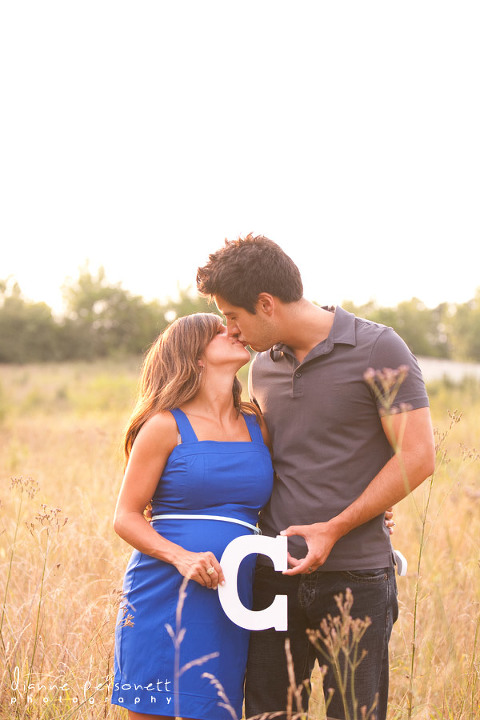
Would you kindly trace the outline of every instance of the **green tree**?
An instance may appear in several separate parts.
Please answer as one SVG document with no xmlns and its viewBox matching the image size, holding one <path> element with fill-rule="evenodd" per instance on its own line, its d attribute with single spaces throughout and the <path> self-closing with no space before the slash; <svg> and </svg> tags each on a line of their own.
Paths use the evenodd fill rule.
<svg viewBox="0 0 480 720">
<path fill-rule="evenodd" d="M 33 302 L 24 298 L 17 282 L 8 279 L 0 281 L 0 362 L 7 363 L 23 363 L 54 360 L 60 359 L 57 351 L 58 343 L 58 327 L 53 317 L 51 309 L 44 302 Z"/>
<path fill-rule="evenodd" d="M 356 315 L 394 328 L 405 341 L 415 355 L 449 358 L 450 350 L 450 344 L 447 330 L 448 320 L 448 304 L 439 305 L 436 309 L 428 309 L 419 298 L 412 298 L 411 300 L 402 302 L 396 307 L 379 307 L 373 302 L 357 307 L 350 302 L 344 303 L 343 307 Z"/>
<path fill-rule="evenodd" d="M 168 321 L 194 313 L 203 312 L 219 314 L 215 304 L 202 296 L 198 295 L 197 291 L 190 286 L 184 289 L 178 288 L 178 295 L 177 299 L 168 299 L 163 306 L 164 315 Z"/>
<path fill-rule="evenodd" d="M 466 361 L 480 362 L 480 288 L 478 288 L 474 299 L 461 305 L 457 305 L 455 311 L 452 315 L 450 321 L 449 333 L 452 340 L 452 345 L 455 351 L 455 356 L 459 359 Z"/>
<path fill-rule="evenodd" d="M 176 318 L 195 312 L 218 312 L 214 304 L 197 294 L 194 288 L 178 289 L 177 297 L 163 302 L 156 300 L 147 303 L 141 296 L 132 294 L 119 283 L 112 283 L 107 280 L 104 267 L 92 272 L 87 264 L 79 270 L 78 278 L 67 283 L 63 288 L 66 310 L 64 317 L 56 320 L 47 304 L 25 300 L 18 284 L 11 278 L 0 281 L 0 362 L 22 363 L 74 359 L 93 359 L 106 356 L 139 354 L 144 352 L 167 324 Z M 444 303 L 430 310 L 417 298 L 402 302 L 395 308 L 382 308 L 373 301 L 359 307 L 348 301 L 342 305 L 358 316 L 391 326 L 400 334 L 416 355 L 447 357 L 480 362 L 480 287 L 473 300 L 458 306 Z"/>
<path fill-rule="evenodd" d="M 64 286 L 63 292 L 67 310 L 64 325 L 64 335 L 70 342 L 71 356 L 91 358 L 102 356 L 131 354 L 144 351 L 166 324 L 162 307 L 157 300 L 146 304 L 142 297 L 133 295 L 122 287 L 121 283 L 109 284 L 103 267 L 93 274 L 87 265 L 80 269 L 79 277 L 71 284 Z"/>
</svg>

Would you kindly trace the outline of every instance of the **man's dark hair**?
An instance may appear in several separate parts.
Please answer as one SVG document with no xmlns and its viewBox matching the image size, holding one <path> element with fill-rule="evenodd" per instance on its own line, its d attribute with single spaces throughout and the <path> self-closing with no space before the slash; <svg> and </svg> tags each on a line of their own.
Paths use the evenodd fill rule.
<svg viewBox="0 0 480 720">
<path fill-rule="evenodd" d="M 303 295 L 303 286 L 299 270 L 289 256 L 275 243 L 264 236 L 250 234 L 243 238 L 231 241 L 226 240 L 223 248 L 209 255 L 209 260 L 205 266 L 198 268 L 197 275 L 197 288 L 200 294 L 209 297 L 220 296 L 233 305 L 244 308 L 251 313 L 255 313 L 255 306 L 260 293 L 266 292 L 286 303 L 300 300 Z"/>
</svg>

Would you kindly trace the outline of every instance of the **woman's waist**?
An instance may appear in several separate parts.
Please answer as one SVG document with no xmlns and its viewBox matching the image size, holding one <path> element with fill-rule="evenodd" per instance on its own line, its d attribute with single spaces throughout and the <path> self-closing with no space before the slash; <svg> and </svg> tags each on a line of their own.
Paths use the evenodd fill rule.
<svg viewBox="0 0 480 720">
<path fill-rule="evenodd" d="M 217 509 L 207 509 L 199 511 L 165 509 L 160 507 L 153 507 L 152 512 L 152 521 L 157 531 L 162 525 L 166 528 L 180 528 L 187 533 L 195 532 L 199 525 L 209 525 L 213 531 L 224 531 L 227 526 L 238 529 L 242 528 L 259 535 L 260 531 L 256 523 L 258 515 L 256 512 L 232 512 L 227 510 Z"/>
</svg>

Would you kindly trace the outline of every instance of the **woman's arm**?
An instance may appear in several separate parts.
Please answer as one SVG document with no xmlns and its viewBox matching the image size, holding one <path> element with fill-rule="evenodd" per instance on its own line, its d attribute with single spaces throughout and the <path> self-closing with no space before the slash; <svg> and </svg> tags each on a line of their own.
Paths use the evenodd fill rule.
<svg viewBox="0 0 480 720">
<path fill-rule="evenodd" d="M 154 415 L 144 424 L 134 442 L 117 502 L 114 519 L 114 528 L 117 534 L 139 551 L 175 566 L 182 575 L 214 590 L 224 579 L 221 568 L 213 553 L 209 552 L 196 553 L 190 552 L 160 535 L 144 517 L 143 512 L 146 506 L 153 496 L 169 456 L 175 447 L 177 438 L 177 426 L 171 413 L 164 412 Z M 214 573 L 208 574 L 207 569 L 214 567 Z"/>
</svg>

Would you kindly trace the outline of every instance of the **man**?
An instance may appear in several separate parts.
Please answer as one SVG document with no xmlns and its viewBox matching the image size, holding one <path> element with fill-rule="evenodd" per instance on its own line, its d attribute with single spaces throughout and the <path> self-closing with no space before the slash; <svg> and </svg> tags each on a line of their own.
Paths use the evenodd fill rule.
<svg viewBox="0 0 480 720">
<path fill-rule="evenodd" d="M 246 683 L 246 717 L 274 711 L 285 717 L 289 679 L 284 647 L 288 636 L 297 686 L 310 677 L 316 655 L 322 667 L 326 661 L 310 641 L 306 631 L 340 614 L 334 598 L 350 589 L 353 594 L 352 617 L 372 620 L 359 645 L 366 653 L 354 673 L 354 699 L 337 685 L 333 664 L 328 664 L 324 684 L 326 697 L 333 691 L 328 711 L 330 718 L 345 718 L 345 706 L 372 709 L 375 720 L 385 720 L 388 690 L 388 642 L 398 611 L 393 557 L 388 531 L 383 522 L 385 510 L 402 499 L 434 471 L 434 443 L 426 391 L 417 362 L 401 338 L 392 329 L 356 317 L 340 308 L 321 308 L 304 299 L 300 271 L 280 247 L 266 237 L 252 235 L 224 244 L 196 274 L 199 292 L 214 299 L 226 319 L 229 333 L 259 353 L 252 363 L 249 381 L 251 398 L 262 410 L 269 430 L 276 477 L 273 494 L 260 519 L 261 532 L 272 537 L 280 533 L 289 536 L 289 570 L 276 574 L 260 555 L 254 585 L 254 610 L 268 606 L 276 594 L 287 594 L 289 611 L 287 634 L 269 630 L 252 633 Z M 404 366 L 409 369 L 401 383 L 396 372 L 388 373 L 379 391 L 373 371 Z"/>
</svg>

